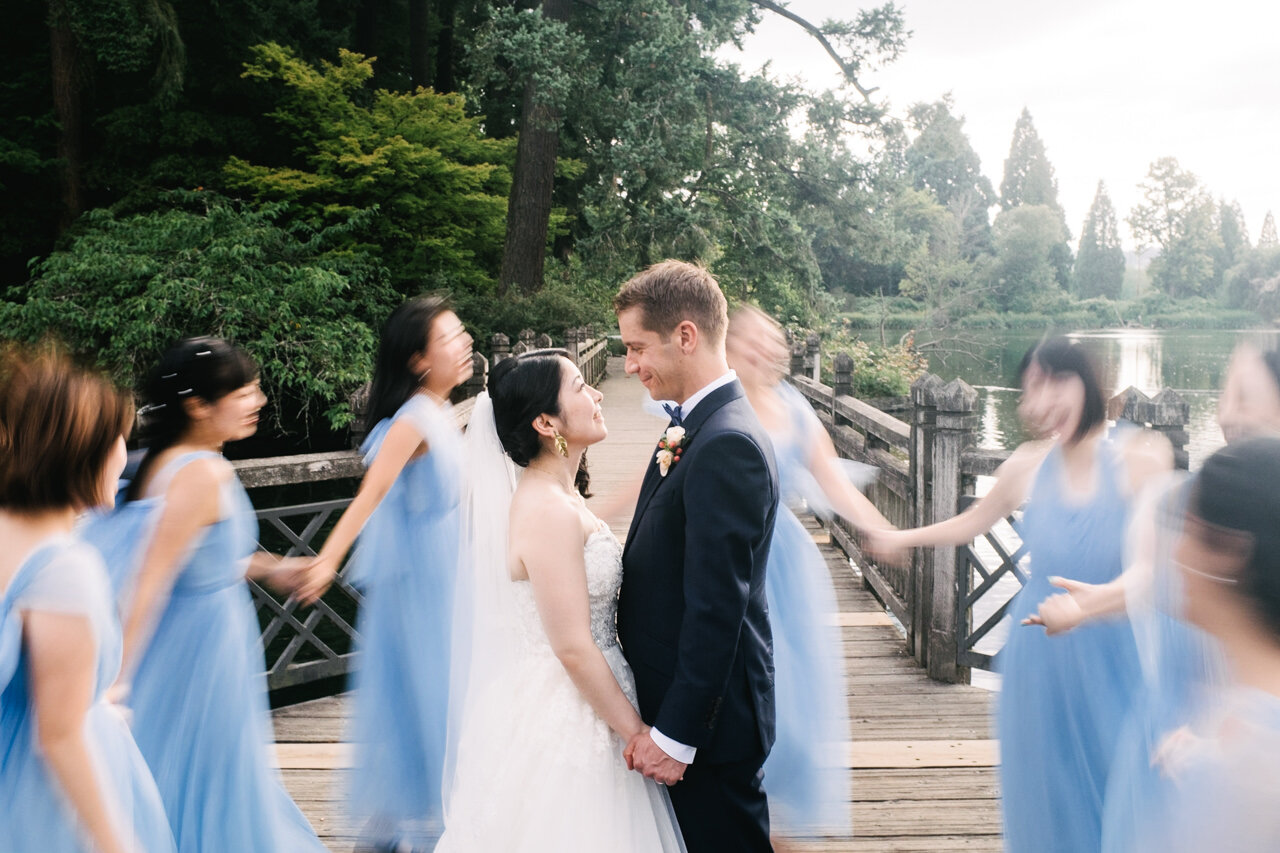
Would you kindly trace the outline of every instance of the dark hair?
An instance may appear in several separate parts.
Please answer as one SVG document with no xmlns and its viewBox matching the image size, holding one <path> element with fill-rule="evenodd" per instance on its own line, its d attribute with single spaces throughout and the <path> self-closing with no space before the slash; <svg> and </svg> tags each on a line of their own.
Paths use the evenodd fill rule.
<svg viewBox="0 0 1280 853">
<path fill-rule="evenodd" d="M 389 316 L 382 329 L 370 394 L 366 420 L 366 430 L 370 431 L 380 421 L 393 415 L 420 389 L 422 378 L 411 371 L 409 364 L 414 356 L 426 352 L 432 325 L 439 316 L 450 309 L 448 301 L 441 295 L 429 295 L 409 299 L 399 305 Z"/>
<path fill-rule="evenodd" d="M 560 349 L 543 349 L 531 351 L 502 360 L 489 372 L 488 389 L 492 400 L 497 434 L 506 453 L 519 467 L 525 467 L 542 452 L 541 437 L 533 427 L 533 421 L 541 415 L 559 415 L 561 411 L 559 398 L 564 376 L 564 363 L 574 364 L 568 352 Z M 589 497 L 589 474 L 584 453 L 574 483 L 583 497 Z"/>
<path fill-rule="evenodd" d="M 1272 379 L 1279 390 L 1280 388 L 1280 351 L 1269 349 L 1261 352 L 1261 356 L 1264 363 L 1267 368 Z"/>
<path fill-rule="evenodd" d="M 1051 376 L 1074 375 L 1080 379 L 1084 387 L 1084 403 L 1079 425 L 1070 440 L 1079 442 L 1093 429 L 1106 421 L 1106 405 L 1096 369 L 1092 360 L 1083 347 L 1062 336 L 1054 336 L 1027 350 L 1018 369 L 1018 381 L 1020 385 L 1033 362 L 1043 371 Z"/>
<path fill-rule="evenodd" d="M 728 321 L 726 300 L 715 278 L 703 267 L 675 260 L 667 260 L 649 267 L 622 285 L 614 300 L 615 311 L 619 313 L 634 307 L 640 307 L 643 327 L 666 337 L 683 321 L 690 319 L 711 342 L 724 342 Z"/>
<path fill-rule="evenodd" d="M 1280 523 L 1280 488 L 1280 437 L 1260 436 L 1240 440 L 1221 449 L 1208 458 L 1196 477 L 1188 511 L 1216 528 L 1243 533 L 1251 542 L 1249 558 L 1239 580 L 1238 590 L 1257 610 L 1275 637 L 1280 638 Z"/>
<path fill-rule="evenodd" d="M 126 500 L 134 500 L 141 496 L 142 484 L 159 454 L 177 443 L 192 423 L 183 401 L 194 397 L 212 404 L 229 394 L 252 383 L 258 376 L 258 368 L 247 352 L 224 340 L 210 336 L 182 339 L 166 351 L 148 378 L 145 395 L 148 404 L 141 410 L 144 441 L 147 451 L 127 491 Z"/>
<path fill-rule="evenodd" d="M 0 508 L 21 513 L 96 506 L 106 501 L 102 473 L 116 441 L 130 432 L 134 417 L 132 401 L 100 375 L 76 367 L 59 351 L 51 350 L 40 353 L 14 349 L 0 353 Z"/>
</svg>

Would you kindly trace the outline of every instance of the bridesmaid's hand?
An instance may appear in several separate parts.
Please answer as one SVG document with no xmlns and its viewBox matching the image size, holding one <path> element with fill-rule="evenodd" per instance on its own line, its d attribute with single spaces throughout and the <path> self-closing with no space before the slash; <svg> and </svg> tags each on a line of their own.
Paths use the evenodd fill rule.
<svg viewBox="0 0 1280 853">
<path fill-rule="evenodd" d="M 1042 626 L 1050 636 L 1066 633 L 1078 627 L 1089 619 L 1089 614 L 1099 593 L 1096 585 L 1057 577 L 1049 578 L 1050 584 L 1066 591 L 1048 597 L 1039 606 L 1038 611 L 1022 621 L 1023 626 Z"/>
<path fill-rule="evenodd" d="M 320 556 L 311 560 L 299 569 L 299 581 L 294 591 L 295 596 L 303 605 L 310 605 L 322 597 L 332 583 L 339 567 L 337 559 Z"/>
<path fill-rule="evenodd" d="M 861 531 L 861 541 L 865 549 L 877 562 L 900 567 L 910 565 L 911 549 L 906 543 L 904 532 L 891 528 L 868 528 Z"/>
</svg>

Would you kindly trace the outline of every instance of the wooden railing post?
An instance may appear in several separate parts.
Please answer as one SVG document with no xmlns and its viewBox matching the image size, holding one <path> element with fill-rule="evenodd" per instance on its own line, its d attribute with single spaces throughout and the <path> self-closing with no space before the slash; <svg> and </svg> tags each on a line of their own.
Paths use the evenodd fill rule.
<svg viewBox="0 0 1280 853">
<path fill-rule="evenodd" d="M 963 490 L 962 454 L 976 443 L 978 395 L 964 380 L 957 379 L 933 390 L 936 407 L 932 454 L 932 477 L 931 524 L 957 515 Z M 968 682 L 968 668 L 958 666 L 957 658 L 961 629 L 957 603 L 967 592 L 967 579 L 962 576 L 966 563 L 962 555 L 963 547 L 936 547 L 931 572 L 922 579 L 928 636 L 926 655 L 926 665 L 929 676 L 937 680 L 952 682 Z"/>
<path fill-rule="evenodd" d="M 934 438 L 936 431 L 936 391 L 944 384 L 935 374 L 926 374 L 914 382 L 911 388 L 912 412 L 909 457 L 909 472 L 911 483 L 911 515 L 907 522 L 910 527 L 920 527 L 932 522 L 932 514 L 929 508 L 933 492 L 932 470 Z M 924 604 L 929 596 L 923 581 L 933 576 L 933 549 L 916 549 L 913 555 L 910 599 L 911 613 L 911 630 L 907 639 L 908 649 L 920 664 L 924 665 L 927 646 L 927 611 Z"/>
<path fill-rule="evenodd" d="M 453 395 L 453 399 L 455 403 L 478 396 L 482 392 L 486 389 L 489 365 L 488 361 L 481 353 L 473 351 L 472 358 L 473 372 L 471 378 L 456 389 Z"/>
<path fill-rule="evenodd" d="M 512 355 L 519 355 L 536 348 L 534 342 L 537 334 L 531 329 L 525 329 L 519 332 L 517 341 L 512 350 Z"/>
<path fill-rule="evenodd" d="M 806 376 L 805 364 L 806 348 L 802 342 L 795 342 L 791 344 L 790 353 L 790 367 L 789 371 L 791 376 Z"/>
<path fill-rule="evenodd" d="M 842 396 L 853 396 L 853 373 L 854 363 L 852 358 L 848 353 L 842 352 L 836 355 L 833 361 L 834 374 L 833 399 Z"/>
<path fill-rule="evenodd" d="M 821 353 L 820 338 L 817 333 L 811 333 L 806 337 L 805 348 L 807 372 L 811 379 L 816 382 L 821 382 Z"/>
<path fill-rule="evenodd" d="M 534 349 L 547 349 L 553 347 L 553 340 L 549 334 L 543 333 L 536 336 L 534 340 Z"/>
<path fill-rule="evenodd" d="M 1186 471 L 1190 465 L 1186 446 L 1189 440 L 1189 403 L 1169 387 L 1162 390 L 1155 396 L 1150 398 L 1136 388 L 1131 386 L 1108 401 L 1108 417 L 1114 420 L 1124 419 L 1141 426 L 1146 426 L 1165 436 L 1173 446 L 1175 466 Z"/>
<path fill-rule="evenodd" d="M 501 361 L 511 356 L 511 346 L 510 339 L 504 334 L 499 332 L 493 334 L 491 338 L 491 365 L 495 366 Z"/>
</svg>

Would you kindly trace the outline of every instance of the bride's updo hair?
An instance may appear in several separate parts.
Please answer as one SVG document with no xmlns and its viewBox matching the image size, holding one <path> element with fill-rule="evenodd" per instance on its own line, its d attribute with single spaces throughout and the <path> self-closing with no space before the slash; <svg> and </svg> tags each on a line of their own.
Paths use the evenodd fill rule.
<svg viewBox="0 0 1280 853">
<path fill-rule="evenodd" d="M 559 416 L 561 412 L 559 396 L 563 382 L 564 363 L 574 364 L 567 351 L 559 349 L 543 349 L 531 351 L 505 359 L 497 364 L 489 373 L 488 390 L 492 401 L 496 432 L 504 450 L 516 465 L 524 468 L 543 451 L 542 438 L 533 427 L 533 421 L 543 414 Z M 584 453 L 575 482 L 578 491 L 585 497 L 589 497 L 589 476 Z"/>
</svg>

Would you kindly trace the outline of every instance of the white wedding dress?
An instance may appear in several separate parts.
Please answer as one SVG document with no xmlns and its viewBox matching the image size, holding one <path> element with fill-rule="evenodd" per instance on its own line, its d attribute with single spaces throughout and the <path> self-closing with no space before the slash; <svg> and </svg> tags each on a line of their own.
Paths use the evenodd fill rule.
<svg viewBox="0 0 1280 853">
<path fill-rule="evenodd" d="M 685 849 L 665 789 L 626 767 L 622 741 L 585 701 L 554 653 L 542 625 L 529 581 L 516 581 L 512 582 L 513 660 L 506 677 L 488 685 L 468 708 L 457 749 L 456 769 L 446 810 L 446 827 L 435 853 L 663 853 Z M 592 635 L 627 697 L 636 704 L 634 678 L 617 641 L 616 604 L 622 576 L 621 545 L 603 524 L 585 543 L 585 564 L 590 603 Z"/>
</svg>

